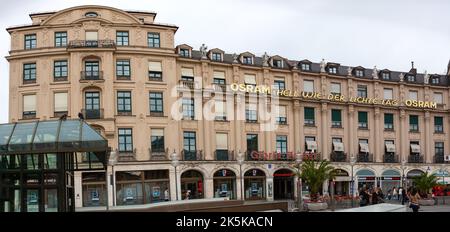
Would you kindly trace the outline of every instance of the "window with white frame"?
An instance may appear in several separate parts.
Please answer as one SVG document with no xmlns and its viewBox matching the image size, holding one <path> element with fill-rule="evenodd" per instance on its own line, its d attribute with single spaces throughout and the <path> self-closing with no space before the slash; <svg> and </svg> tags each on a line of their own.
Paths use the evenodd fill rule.
<svg viewBox="0 0 450 232">
<path fill-rule="evenodd" d="M 434 101 L 438 104 L 443 104 L 443 94 L 441 93 L 434 93 Z"/>
<path fill-rule="evenodd" d="M 305 80 L 303 81 L 304 85 L 304 92 L 314 92 L 314 81 L 310 80 Z"/>
<path fill-rule="evenodd" d="M 409 93 L 409 99 L 414 100 L 418 100 L 418 91 L 416 91 L 410 90 Z"/>
<path fill-rule="evenodd" d="M 393 99 L 393 89 L 385 88 L 384 91 L 384 99 Z"/>
<path fill-rule="evenodd" d="M 330 89 L 330 93 L 334 95 L 340 95 L 341 93 L 341 84 L 339 83 L 331 83 Z"/>
</svg>

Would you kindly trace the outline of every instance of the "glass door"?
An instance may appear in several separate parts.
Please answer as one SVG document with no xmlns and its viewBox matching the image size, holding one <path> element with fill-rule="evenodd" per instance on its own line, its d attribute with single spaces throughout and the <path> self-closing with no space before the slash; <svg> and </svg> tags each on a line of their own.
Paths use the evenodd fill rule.
<svg viewBox="0 0 450 232">
<path fill-rule="evenodd" d="M 85 108 L 86 110 L 85 115 L 86 119 L 96 119 L 100 118 L 100 93 L 98 92 L 86 92 L 85 95 Z"/>
<path fill-rule="evenodd" d="M 99 74 L 99 62 L 97 61 L 86 61 L 85 64 L 85 79 L 89 80 L 98 79 L 99 79 L 100 75 Z"/>
<path fill-rule="evenodd" d="M 25 190 L 26 202 L 26 211 L 29 212 L 39 212 L 39 206 L 40 196 L 39 189 L 27 189 Z"/>
</svg>

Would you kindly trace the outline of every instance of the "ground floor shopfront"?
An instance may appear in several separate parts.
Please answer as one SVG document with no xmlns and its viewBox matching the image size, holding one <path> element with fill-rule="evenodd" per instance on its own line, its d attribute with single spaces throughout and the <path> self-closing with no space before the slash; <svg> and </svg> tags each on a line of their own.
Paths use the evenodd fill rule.
<svg viewBox="0 0 450 232">
<path fill-rule="evenodd" d="M 86 207 L 105 206 L 107 202 L 112 206 L 150 204 L 160 202 L 169 201 L 199 199 L 208 199 L 226 197 L 230 199 L 243 199 L 247 201 L 258 200 L 274 201 L 279 200 L 293 200 L 297 198 L 298 179 L 295 175 L 297 170 L 292 167 L 292 162 L 278 162 L 274 163 L 264 162 L 245 162 L 240 166 L 235 162 L 205 162 L 196 163 L 183 162 L 175 169 L 169 162 L 135 163 L 121 163 L 117 165 L 108 167 L 108 178 L 104 172 L 75 172 L 75 200 L 77 208 Z M 332 163 L 335 168 L 335 180 L 334 195 L 343 196 L 358 195 L 358 188 L 365 187 L 369 188 L 380 187 L 386 193 L 388 189 L 401 186 L 403 176 L 405 185 L 411 185 L 413 177 L 427 171 L 432 173 L 438 171 L 441 166 L 408 166 L 402 170 L 400 165 L 366 164 L 357 164 L 353 166 L 353 177 L 350 164 Z M 320 190 L 324 195 L 332 192 L 327 181 Z M 302 190 L 305 197 L 309 189 L 303 181 Z"/>
</svg>

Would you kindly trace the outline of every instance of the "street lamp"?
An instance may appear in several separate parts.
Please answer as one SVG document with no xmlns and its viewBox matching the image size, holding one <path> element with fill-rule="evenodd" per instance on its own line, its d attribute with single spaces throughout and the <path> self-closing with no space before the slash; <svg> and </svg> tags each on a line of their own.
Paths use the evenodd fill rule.
<svg viewBox="0 0 450 232">
<path fill-rule="evenodd" d="M 403 189 L 405 189 L 406 185 L 405 187 L 405 172 L 404 174 L 406 167 L 406 161 L 403 157 L 401 164 L 402 174 L 402 182 L 401 184 Z"/>
<path fill-rule="evenodd" d="M 354 194 L 354 170 L 353 168 L 356 162 L 356 158 L 352 155 L 350 159 L 351 171 L 351 204 L 353 209 L 354 205 L 354 200 L 353 202 Z"/>
<path fill-rule="evenodd" d="M 297 193 L 298 199 L 298 207 L 299 211 L 303 211 L 303 207 L 302 192 L 302 180 L 300 175 L 302 159 L 301 153 L 297 153 L 296 156 L 296 161 L 295 161 L 297 165 L 298 169 L 298 186 L 297 190 L 298 194 Z"/>
<path fill-rule="evenodd" d="M 177 202 L 179 200 L 178 195 L 178 188 L 177 171 L 177 167 L 179 164 L 180 163 L 179 160 L 178 154 L 177 154 L 174 149 L 174 151 L 171 155 L 171 164 L 174 168 L 175 172 L 175 180 L 176 194 L 176 198 Z"/>
<path fill-rule="evenodd" d="M 111 164 L 112 170 L 112 174 L 110 178 L 110 185 L 112 185 L 113 206 L 117 205 L 116 204 L 115 189 L 115 178 L 114 165 L 117 164 L 118 160 L 117 152 L 118 151 L 114 150 L 110 152 L 110 156 L 108 162 L 110 166 Z M 107 197 L 108 195 L 108 191 L 109 187 L 107 184 Z M 108 203 L 108 199 L 107 202 L 107 209 L 109 209 Z M 108 177 L 108 175 L 105 176 Z"/>
<path fill-rule="evenodd" d="M 244 187 L 242 177 L 242 164 L 243 164 L 245 159 L 244 158 L 244 154 L 239 151 L 237 157 L 237 161 L 240 167 L 240 183 L 241 189 L 240 193 L 241 197 L 241 200 L 244 201 L 243 195 Z"/>
</svg>

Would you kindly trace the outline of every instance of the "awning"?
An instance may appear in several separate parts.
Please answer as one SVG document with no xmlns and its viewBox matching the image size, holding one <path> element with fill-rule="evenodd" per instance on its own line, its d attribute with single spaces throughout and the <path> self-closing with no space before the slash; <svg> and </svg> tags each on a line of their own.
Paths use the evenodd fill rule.
<svg viewBox="0 0 450 232">
<path fill-rule="evenodd" d="M 386 151 L 389 152 L 395 152 L 396 151 L 395 146 L 394 144 L 386 144 Z"/>
<path fill-rule="evenodd" d="M 414 153 L 420 153 L 420 145 L 416 144 L 412 144 L 410 145 L 411 147 L 411 152 Z"/>
<path fill-rule="evenodd" d="M 54 120 L 50 121 L 42 121 L 26 122 L 6 124 L 0 124 L 0 155 L 5 154 L 25 154 L 36 153 L 91 152 L 106 152 L 108 149 L 108 143 L 106 139 L 102 137 L 99 133 L 92 128 L 84 120 Z"/>
<path fill-rule="evenodd" d="M 317 151 L 317 145 L 316 141 L 306 141 L 307 147 L 308 150 L 312 150 Z"/>
<path fill-rule="evenodd" d="M 366 143 L 359 143 L 360 148 L 360 152 L 367 152 L 368 154 L 369 150 L 369 145 Z"/>
<path fill-rule="evenodd" d="M 345 151 L 344 150 L 344 144 L 341 142 L 333 142 L 334 151 L 341 152 Z"/>
</svg>

